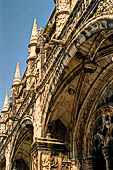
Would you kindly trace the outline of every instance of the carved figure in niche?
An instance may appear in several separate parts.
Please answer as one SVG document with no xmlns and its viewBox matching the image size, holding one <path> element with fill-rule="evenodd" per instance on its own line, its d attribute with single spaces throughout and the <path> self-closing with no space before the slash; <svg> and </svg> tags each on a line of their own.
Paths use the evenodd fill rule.
<svg viewBox="0 0 113 170">
<path fill-rule="evenodd" d="M 94 153 L 96 157 L 96 164 L 97 162 L 96 166 L 97 166 L 97 164 L 99 169 L 101 163 L 103 167 L 101 168 L 105 168 L 106 167 L 105 162 L 104 155 L 102 154 L 102 150 L 103 146 L 110 146 L 111 150 L 112 153 L 113 143 L 112 145 L 113 141 L 113 126 L 112 121 L 113 117 L 111 112 L 107 112 L 107 114 L 103 114 L 102 117 L 102 119 L 100 129 L 97 128 L 96 131 L 96 135 L 94 137 Z"/>
<path fill-rule="evenodd" d="M 68 159 L 67 155 L 64 155 L 63 160 L 63 162 L 67 162 L 68 160 Z"/>
<path fill-rule="evenodd" d="M 71 162 L 68 157 L 67 155 L 64 155 L 62 163 L 62 170 L 70 170 L 71 168 Z M 73 170 L 73 169 L 72 168 L 72 170 Z"/>
<path fill-rule="evenodd" d="M 103 115 L 102 117 L 103 119 L 102 118 L 103 122 L 103 125 L 102 132 L 104 144 L 110 144 L 111 141 L 113 141 L 112 132 L 111 130 L 113 126 L 113 117 L 110 112 L 108 113 Z"/>
<path fill-rule="evenodd" d="M 36 86 L 33 84 L 35 81 L 35 77 L 30 77 L 29 75 L 29 78 L 27 80 L 27 89 L 30 89 L 31 87 L 34 88 Z"/>
<path fill-rule="evenodd" d="M 58 164 L 58 157 L 56 155 L 52 155 L 51 160 L 50 158 L 51 170 L 57 169 L 55 170 L 58 170 L 59 165 Z"/>
<path fill-rule="evenodd" d="M 45 170 L 49 170 L 50 164 L 50 154 L 48 155 L 42 155 L 42 169 Z"/>
<path fill-rule="evenodd" d="M 102 124 L 98 130 L 97 128 L 97 132 L 94 138 L 95 138 L 96 144 L 95 142 L 96 148 L 98 148 L 103 145 L 110 143 L 111 138 L 111 134 L 109 133 L 110 129 L 110 128 L 112 125 L 112 115 L 111 117 L 110 113 L 106 113 L 108 114 L 103 114 L 102 117 L 102 123 L 101 121 Z"/>
</svg>

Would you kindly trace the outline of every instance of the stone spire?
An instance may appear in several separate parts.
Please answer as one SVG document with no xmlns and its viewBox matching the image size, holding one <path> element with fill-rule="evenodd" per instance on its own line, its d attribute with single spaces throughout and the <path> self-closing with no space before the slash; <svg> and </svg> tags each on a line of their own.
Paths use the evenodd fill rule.
<svg viewBox="0 0 113 170">
<path fill-rule="evenodd" d="M 32 32 L 30 40 L 30 43 L 28 47 L 29 49 L 29 55 L 27 59 L 27 63 L 28 65 L 28 61 L 33 59 L 33 61 L 36 57 L 36 53 L 37 39 L 38 35 L 37 22 L 36 18 L 35 17 L 34 22 Z"/>
<path fill-rule="evenodd" d="M 8 100 L 8 93 L 7 91 L 4 103 L 2 110 L 2 112 L 7 112 L 9 107 Z"/>
<path fill-rule="evenodd" d="M 30 44 L 35 43 L 37 43 L 37 36 L 38 32 L 37 25 L 37 19 L 35 17 L 34 22 L 32 32 L 30 40 Z"/>
<path fill-rule="evenodd" d="M 19 85 L 21 81 L 20 76 L 20 67 L 18 62 L 17 65 L 17 66 L 14 79 L 13 82 L 13 87 L 15 85 Z"/>
</svg>

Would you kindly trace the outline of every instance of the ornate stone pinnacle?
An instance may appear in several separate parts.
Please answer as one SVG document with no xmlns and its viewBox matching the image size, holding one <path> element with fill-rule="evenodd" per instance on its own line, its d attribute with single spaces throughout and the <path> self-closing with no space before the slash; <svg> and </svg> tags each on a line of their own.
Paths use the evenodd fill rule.
<svg viewBox="0 0 113 170">
<path fill-rule="evenodd" d="M 13 87 L 15 85 L 19 85 L 21 81 L 20 76 L 20 67 L 18 62 L 17 65 L 15 76 L 13 82 Z"/>
<path fill-rule="evenodd" d="M 35 17 L 34 22 L 32 32 L 30 41 L 30 45 L 32 43 L 37 43 L 37 35 L 38 31 L 37 26 L 37 19 Z"/>
<path fill-rule="evenodd" d="M 8 92 L 6 92 L 6 95 L 4 103 L 2 110 L 2 112 L 7 112 L 9 107 L 8 100 Z"/>
</svg>

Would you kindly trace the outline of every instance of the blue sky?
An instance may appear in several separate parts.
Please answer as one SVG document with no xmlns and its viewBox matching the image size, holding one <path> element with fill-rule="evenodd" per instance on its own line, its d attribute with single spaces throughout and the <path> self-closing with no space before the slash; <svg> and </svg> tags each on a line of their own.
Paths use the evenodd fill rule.
<svg viewBox="0 0 113 170">
<path fill-rule="evenodd" d="M 43 29 L 46 24 L 54 8 L 54 4 L 53 0 L 0 0 L 0 113 L 4 102 L 5 95 L 7 90 L 9 93 L 9 98 L 11 94 L 11 87 L 13 80 L 16 68 L 16 62 L 20 62 L 21 77 L 22 77 L 26 67 L 26 61 L 28 54 L 28 46 L 32 28 L 34 18 L 36 17 L 37 19 L 38 28 L 42 27 Z"/>
</svg>

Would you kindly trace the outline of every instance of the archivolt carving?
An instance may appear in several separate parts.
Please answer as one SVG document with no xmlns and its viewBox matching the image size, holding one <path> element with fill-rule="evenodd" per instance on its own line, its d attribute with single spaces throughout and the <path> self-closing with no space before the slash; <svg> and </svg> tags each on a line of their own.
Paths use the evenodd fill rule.
<svg viewBox="0 0 113 170">
<path fill-rule="evenodd" d="M 108 132 L 109 127 L 108 127 L 111 123 L 109 117 L 111 117 L 111 115 L 109 115 L 109 111 L 110 113 L 112 109 L 113 111 L 113 108 L 108 105 L 106 105 L 104 106 L 99 108 L 96 112 L 92 113 L 92 115 L 90 119 L 90 121 L 87 127 L 87 129 L 85 133 L 84 142 L 85 140 L 84 145 L 85 157 L 87 157 L 87 155 L 92 155 L 93 149 L 95 150 L 95 140 L 98 139 L 99 139 L 100 143 L 100 145 L 104 145 L 106 142 L 106 140 L 108 136 L 107 132 Z M 108 115 L 108 121 L 106 118 Z M 106 127 L 106 131 L 105 129 Z"/>
<path fill-rule="evenodd" d="M 56 89 L 57 89 L 58 85 L 58 81 L 59 81 L 61 75 L 62 75 L 64 68 L 64 61 L 68 60 L 68 55 L 65 55 L 61 53 L 61 55 L 58 55 L 53 61 L 50 68 L 49 67 L 50 72 L 49 70 L 46 75 L 43 79 L 41 85 L 45 84 L 45 87 L 47 83 L 48 85 L 48 80 L 50 80 L 50 74 L 51 76 L 51 82 L 49 84 L 49 91 L 45 98 L 43 105 L 42 111 L 45 115 L 44 117 L 46 120 L 46 114 L 48 110 L 48 107 L 50 103 L 51 98 L 54 94 Z M 75 37 L 73 35 L 72 40 L 73 38 L 72 44 L 70 44 L 69 48 L 66 49 L 65 53 L 69 53 L 70 55 L 70 59 L 72 59 L 73 56 L 70 54 L 71 52 L 71 47 L 72 49 L 74 45 L 75 46 L 75 50 L 74 55 L 78 50 L 78 49 L 82 43 L 84 43 L 86 39 L 93 35 L 97 32 L 107 29 L 112 29 L 113 27 L 113 25 L 111 20 L 109 17 L 109 21 L 107 18 L 103 18 L 99 17 L 101 18 L 96 19 L 93 21 L 87 23 L 84 29 Z M 57 64 L 53 66 L 53 63 Z M 67 62 L 66 64 L 68 65 L 69 63 Z M 80 38 L 83 37 L 82 39 Z M 54 82 L 52 81 L 55 80 Z M 55 69 L 55 73 L 54 71 Z M 41 86 L 40 87 L 41 89 Z M 55 88 L 52 88 L 53 87 Z"/>
<path fill-rule="evenodd" d="M 15 148 L 17 143 L 16 143 L 21 132 L 24 127 L 29 124 L 32 125 L 33 125 L 31 120 L 29 119 L 29 115 L 28 117 L 26 116 L 25 120 L 24 118 L 22 122 L 20 122 L 20 125 L 17 129 L 13 135 L 11 142 L 11 147 L 12 145 L 10 155 L 10 159 L 12 162 L 15 155 Z"/>
<path fill-rule="evenodd" d="M 84 156 L 80 154 L 83 153 L 83 148 L 82 144 L 85 143 L 81 140 L 83 140 L 83 136 L 87 134 L 85 132 L 88 127 L 87 128 L 88 124 L 89 120 L 90 122 L 90 117 L 92 113 L 92 111 L 94 112 L 96 110 L 98 103 L 101 99 L 106 90 L 104 89 L 107 89 L 109 83 L 110 84 L 112 80 L 112 71 L 113 73 L 112 65 L 108 65 L 110 66 L 102 73 L 101 74 L 97 81 L 95 82 L 86 98 L 84 102 L 80 111 L 78 120 L 77 122 L 75 132 L 76 130 L 76 135 L 75 139 L 77 140 L 77 144 L 78 152 L 80 155 L 78 156 Z"/>
<path fill-rule="evenodd" d="M 98 50 L 104 41 L 112 34 L 113 34 L 113 31 L 112 30 L 108 31 L 109 30 L 103 30 L 105 31 L 101 31 L 97 36 L 95 40 L 92 45 L 90 50 L 88 56 L 93 60 Z M 95 59 L 97 60 L 101 57 L 99 56 L 99 57 Z"/>
</svg>

